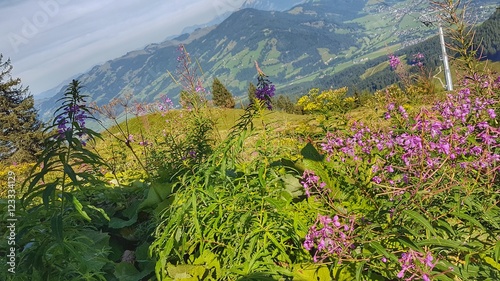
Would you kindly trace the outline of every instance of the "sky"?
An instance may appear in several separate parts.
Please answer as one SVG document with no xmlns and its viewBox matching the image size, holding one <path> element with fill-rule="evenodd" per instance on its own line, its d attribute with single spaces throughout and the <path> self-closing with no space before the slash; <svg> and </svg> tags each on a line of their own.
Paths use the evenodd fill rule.
<svg viewBox="0 0 500 281">
<path fill-rule="evenodd" d="M 130 51 L 140 49 L 151 43 L 158 43 L 163 41 L 169 36 L 180 34 L 185 27 L 209 22 L 216 17 L 238 9 L 245 0 L 88 0 L 82 1 L 60 0 L 0 0 L 0 52 L 3 56 L 2 62 L 10 59 L 13 67 L 12 76 L 21 79 L 23 85 L 28 86 L 31 93 L 35 95 L 52 88 L 74 75 L 85 72 L 96 65 L 121 56 Z"/>
</svg>

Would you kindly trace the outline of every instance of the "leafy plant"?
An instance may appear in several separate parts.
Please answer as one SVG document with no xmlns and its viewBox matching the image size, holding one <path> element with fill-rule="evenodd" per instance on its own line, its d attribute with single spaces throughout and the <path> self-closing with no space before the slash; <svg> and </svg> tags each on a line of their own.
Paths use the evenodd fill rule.
<svg viewBox="0 0 500 281">
<path fill-rule="evenodd" d="M 24 249 L 20 254 L 19 270 L 32 280 L 62 279 L 67 280 L 105 280 L 102 270 L 109 262 L 107 258 L 108 247 L 107 242 L 108 236 L 94 231 L 91 226 L 86 226 L 84 222 L 91 222 L 90 214 L 94 211 L 109 219 L 103 210 L 91 205 L 83 205 L 74 193 L 89 184 L 95 184 L 99 182 L 95 176 L 96 167 L 105 165 L 98 156 L 86 149 L 87 142 L 93 142 L 100 135 L 85 126 L 85 122 L 90 115 L 89 111 L 85 104 L 85 96 L 80 95 L 81 85 L 74 79 L 70 84 L 64 96 L 61 100 L 62 104 L 52 125 L 47 128 L 48 137 L 45 141 L 45 147 L 40 159 L 23 185 L 26 189 L 21 202 L 25 210 L 19 233 L 19 245 L 24 245 Z"/>
</svg>

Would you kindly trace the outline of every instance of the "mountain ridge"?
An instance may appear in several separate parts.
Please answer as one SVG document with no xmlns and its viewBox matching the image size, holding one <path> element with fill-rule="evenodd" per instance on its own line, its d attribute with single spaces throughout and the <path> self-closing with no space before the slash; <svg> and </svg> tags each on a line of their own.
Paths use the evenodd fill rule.
<svg viewBox="0 0 500 281">
<path fill-rule="evenodd" d="M 303 79 L 313 79 L 334 73 L 343 65 L 348 65 L 374 48 L 383 49 L 384 42 L 369 45 L 364 42 L 376 39 L 385 34 L 376 30 L 367 30 L 363 18 L 372 16 L 366 13 L 367 1 L 362 1 L 366 6 L 349 5 L 347 0 L 323 1 L 306 1 L 283 12 L 277 11 L 265 11 L 249 8 L 241 9 L 232 14 L 219 25 L 195 30 L 192 34 L 179 36 L 171 40 L 146 46 L 143 50 L 132 51 L 121 57 L 107 62 L 78 77 L 84 86 L 85 92 L 96 104 L 106 104 L 112 99 L 131 92 L 138 102 L 149 102 L 162 95 L 168 94 L 171 99 L 175 101 L 180 91 L 167 72 L 176 73 L 177 44 L 185 44 L 192 57 L 198 59 L 206 75 L 204 80 L 208 85 L 213 77 L 218 77 L 237 96 L 245 96 L 247 84 L 255 77 L 254 60 L 260 61 L 261 67 L 277 85 L 285 87 L 299 82 Z M 44 119 L 51 118 L 55 100 L 61 93 L 40 106 L 40 111 L 46 113 Z M 419 1 L 393 1 L 396 8 L 401 6 L 407 9 L 415 7 Z M 402 22 L 401 15 L 391 11 L 383 10 L 385 17 L 392 16 Z M 341 17 L 332 12 L 334 8 L 350 10 Z M 396 39 L 405 40 L 389 33 L 384 39 L 386 43 Z M 391 30 L 392 21 L 387 23 L 386 30 Z M 360 41 L 360 34 L 365 37 Z"/>
</svg>

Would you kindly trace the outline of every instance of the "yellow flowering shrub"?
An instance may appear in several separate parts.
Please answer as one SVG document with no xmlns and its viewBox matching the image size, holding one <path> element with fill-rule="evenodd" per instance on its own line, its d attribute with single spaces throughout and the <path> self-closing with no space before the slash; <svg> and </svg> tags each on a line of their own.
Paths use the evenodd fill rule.
<svg viewBox="0 0 500 281">
<path fill-rule="evenodd" d="M 6 198 L 8 194 L 8 184 L 9 172 L 14 173 L 15 177 L 15 187 L 17 198 L 21 198 L 21 186 L 22 184 L 29 174 L 34 164 L 32 163 L 22 163 L 24 164 L 10 165 L 4 165 L 0 164 L 0 198 Z"/>
<path fill-rule="evenodd" d="M 355 97 L 346 97 L 348 89 L 347 87 L 336 89 L 330 89 L 319 92 L 321 91 L 317 88 L 311 89 L 307 95 L 303 96 L 298 100 L 297 105 L 302 108 L 305 112 L 338 113 L 344 113 L 355 105 Z"/>
</svg>

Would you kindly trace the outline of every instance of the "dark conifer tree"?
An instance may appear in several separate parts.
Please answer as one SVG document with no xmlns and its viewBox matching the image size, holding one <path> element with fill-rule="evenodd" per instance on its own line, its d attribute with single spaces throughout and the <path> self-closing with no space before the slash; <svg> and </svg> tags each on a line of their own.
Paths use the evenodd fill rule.
<svg viewBox="0 0 500 281">
<path fill-rule="evenodd" d="M 212 92 L 214 104 L 216 106 L 226 108 L 234 108 L 235 106 L 235 102 L 234 98 L 230 92 L 227 89 L 220 81 L 218 78 L 214 78 L 212 86 Z"/>
<path fill-rule="evenodd" d="M 0 53 L 0 161 L 13 162 L 20 162 L 33 161 L 36 157 L 43 147 L 43 140 L 42 125 L 37 116 L 37 112 L 34 106 L 34 100 L 32 95 L 28 93 L 28 88 L 23 87 L 19 78 L 13 79 L 11 75 L 12 66 L 9 60 L 2 62 L 3 57 Z"/>
<path fill-rule="evenodd" d="M 248 91 L 248 95 L 249 103 L 253 103 L 253 102 L 256 97 L 256 90 L 257 90 L 256 86 L 252 83 L 250 83 L 249 86 Z"/>
</svg>

